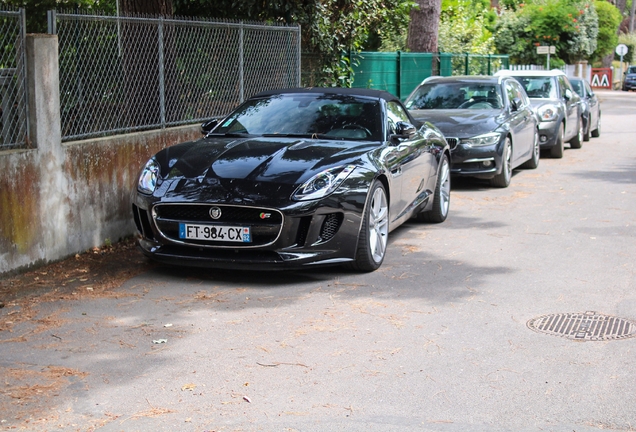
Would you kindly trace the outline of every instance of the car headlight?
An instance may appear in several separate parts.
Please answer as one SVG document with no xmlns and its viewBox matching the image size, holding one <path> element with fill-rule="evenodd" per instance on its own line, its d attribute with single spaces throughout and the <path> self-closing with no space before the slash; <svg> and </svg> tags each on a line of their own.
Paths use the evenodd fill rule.
<svg viewBox="0 0 636 432">
<path fill-rule="evenodd" d="M 460 143 L 472 146 L 482 146 L 493 145 L 497 144 L 500 140 L 501 134 L 497 132 L 491 132 L 484 134 L 469 138 L 462 139 Z"/>
<path fill-rule="evenodd" d="M 342 183 L 351 173 L 355 169 L 355 165 L 346 165 L 325 170 L 317 174 L 303 184 L 296 190 L 292 196 L 293 200 L 301 201 L 317 199 L 327 196 L 337 189 Z"/>
<path fill-rule="evenodd" d="M 553 121 L 557 119 L 559 111 L 557 107 L 553 105 L 543 105 L 538 109 L 538 113 L 540 121 Z"/>
<path fill-rule="evenodd" d="M 152 157 L 146 164 L 142 170 L 138 182 L 138 190 L 143 193 L 148 194 L 152 194 L 155 189 L 157 184 L 157 180 L 159 176 L 160 167 L 157 161 Z"/>
</svg>

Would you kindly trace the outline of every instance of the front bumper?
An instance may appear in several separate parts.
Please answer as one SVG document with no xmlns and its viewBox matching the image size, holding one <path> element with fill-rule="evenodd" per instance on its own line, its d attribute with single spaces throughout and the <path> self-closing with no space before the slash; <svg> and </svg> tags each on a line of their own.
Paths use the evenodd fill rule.
<svg viewBox="0 0 636 432">
<path fill-rule="evenodd" d="M 545 149 L 553 147 L 556 145 L 557 141 L 559 127 L 561 123 L 560 119 L 546 122 L 543 121 L 539 122 L 539 141 L 541 149 Z"/>
<path fill-rule="evenodd" d="M 626 80 L 623 84 L 623 90 L 632 90 L 636 89 L 636 80 L 634 81 L 630 80 Z"/>
<path fill-rule="evenodd" d="M 458 176 L 468 176 L 487 179 L 491 178 L 501 173 L 502 165 L 502 147 L 501 142 L 494 145 L 474 147 L 459 143 L 451 152 L 451 174 Z"/>
<path fill-rule="evenodd" d="M 215 204 L 202 202 L 191 203 L 169 202 L 159 200 L 140 194 L 134 195 L 133 212 L 136 226 L 141 235 L 138 246 L 145 255 L 156 261 L 172 265 L 247 270 L 279 270 L 321 265 L 335 265 L 352 261 L 355 257 L 367 190 L 363 189 L 355 191 L 348 189 L 321 200 L 310 202 L 289 202 L 284 206 L 270 208 L 282 214 L 279 224 L 280 230 L 271 235 L 271 241 L 266 238 L 259 244 L 255 233 L 253 241 L 249 244 L 180 239 L 174 228 L 181 223 L 216 224 L 211 220 L 205 221 L 162 216 L 165 212 L 154 209 L 168 206 L 209 207 Z M 251 225 L 254 233 L 271 231 L 271 227 L 261 227 L 257 223 L 226 221 L 228 225 Z M 224 206 L 240 209 L 247 207 L 240 204 L 216 204 Z M 170 214 L 184 213 L 178 208 Z"/>
</svg>

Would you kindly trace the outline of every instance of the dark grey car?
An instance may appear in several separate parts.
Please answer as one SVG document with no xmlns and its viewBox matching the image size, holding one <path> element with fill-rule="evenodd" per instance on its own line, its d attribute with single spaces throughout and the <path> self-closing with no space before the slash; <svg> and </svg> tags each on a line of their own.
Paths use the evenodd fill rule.
<svg viewBox="0 0 636 432">
<path fill-rule="evenodd" d="M 636 66 L 629 66 L 626 71 L 625 76 L 622 87 L 622 90 L 625 91 L 635 90 L 636 88 Z"/>
<path fill-rule="evenodd" d="M 539 118 L 539 138 L 541 149 L 550 149 L 550 156 L 557 158 L 562 158 L 564 153 L 564 143 L 569 142 L 571 148 L 578 148 L 582 147 L 584 122 L 582 118 L 582 100 L 574 90 L 565 74 L 560 70 L 540 71 L 517 71 L 503 70 L 496 73 L 497 76 L 513 76 L 523 85 Z"/>
<path fill-rule="evenodd" d="M 584 141 L 590 141 L 590 136 L 599 138 L 601 129 L 601 109 L 599 100 L 587 81 L 581 78 L 570 78 L 570 81 L 574 89 L 582 99 L 583 103 L 584 134 L 583 137 Z"/>
<path fill-rule="evenodd" d="M 537 129 L 537 120 L 527 96 L 521 85 L 513 77 L 471 76 L 461 77 L 430 77 L 414 90 L 404 103 L 414 118 L 421 121 L 429 121 L 439 128 L 445 136 L 451 148 L 451 174 L 489 179 L 492 186 L 499 187 L 508 187 L 512 176 L 512 170 L 519 166 L 530 168 L 537 168 L 539 161 L 539 149 Z"/>
</svg>

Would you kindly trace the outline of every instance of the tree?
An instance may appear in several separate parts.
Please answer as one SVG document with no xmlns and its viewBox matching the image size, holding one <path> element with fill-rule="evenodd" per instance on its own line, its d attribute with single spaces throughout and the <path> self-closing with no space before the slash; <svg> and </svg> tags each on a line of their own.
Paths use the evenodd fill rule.
<svg viewBox="0 0 636 432">
<path fill-rule="evenodd" d="M 546 0 L 539 3 L 523 4 L 518 4 L 516 10 L 506 9 L 502 14 L 496 26 L 495 44 L 499 52 L 509 54 L 514 62 L 525 64 L 542 64 L 546 57 L 537 55 L 535 47 L 539 45 L 556 46 L 556 55 L 551 57 L 551 64 L 555 66 L 566 63 L 570 63 L 585 59 L 591 56 L 596 48 L 596 40 L 598 33 L 596 10 L 593 4 L 587 1 L 579 2 L 568 0 Z"/>
<path fill-rule="evenodd" d="M 438 33 L 441 9 L 441 0 L 417 0 L 418 7 L 413 9 L 410 14 L 410 21 L 408 33 L 407 46 L 410 51 L 415 52 L 438 52 Z"/>
<path fill-rule="evenodd" d="M 592 56 L 592 60 L 598 62 L 602 62 L 604 67 L 609 67 L 613 58 L 614 50 L 618 42 L 617 30 L 621 22 L 622 17 L 620 12 L 615 6 L 604 0 L 598 0 L 594 2 L 598 17 L 598 26 L 599 28 L 597 40 L 597 46 Z"/>
<path fill-rule="evenodd" d="M 494 40 L 491 30 L 496 18 L 488 3 L 471 0 L 443 0 L 439 31 L 438 42 L 440 52 L 482 54 L 489 54 L 494 52 Z"/>
</svg>

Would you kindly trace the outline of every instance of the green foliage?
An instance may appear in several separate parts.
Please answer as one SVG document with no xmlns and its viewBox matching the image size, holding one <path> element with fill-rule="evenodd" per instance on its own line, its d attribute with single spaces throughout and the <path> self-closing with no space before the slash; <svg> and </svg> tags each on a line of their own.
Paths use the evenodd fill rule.
<svg viewBox="0 0 636 432">
<path fill-rule="evenodd" d="M 301 25 L 303 51 L 319 54 L 323 72 L 319 84 L 326 85 L 348 85 L 351 67 L 348 56 L 342 53 L 378 48 L 385 41 L 399 40 L 399 35 L 407 29 L 410 10 L 416 4 L 409 0 L 292 0 L 272 2 L 255 2 L 251 0 L 174 0 L 175 15 L 198 16 L 278 22 Z"/>
<path fill-rule="evenodd" d="M 636 33 L 626 34 L 620 34 L 618 37 L 618 44 L 625 44 L 628 48 L 628 53 L 623 57 L 623 61 L 629 64 L 633 63 L 635 58 L 634 53 L 636 49 Z M 615 54 L 615 60 L 620 60 L 620 56 Z"/>
<path fill-rule="evenodd" d="M 457 53 L 486 54 L 494 53 L 494 38 L 489 28 L 494 21 L 489 8 L 480 2 L 476 2 L 472 0 L 446 0 L 443 3 L 438 36 L 439 52 Z"/>
<path fill-rule="evenodd" d="M 551 67 L 555 67 L 560 64 L 571 63 L 590 57 L 597 48 L 596 40 L 599 31 L 597 13 L 594 5 L 588 1 L 564 0 L 541 0 L 530 4 L 518 3 L 515 9 L 504 9 L 495 28 L 495 42 L 497 50 L 501 53 L 509 54 L 513 63 L 530 64 L 545 64 L 545 56 L 536 54 L 536 46 L 542 45 L 555 46 L 556 54 L 551 57 Z"/>
<path fill-rule="evenodd" d="M 618 8 L 606 1 L 602 0 L 596 0 L 594 3 L 597 11 L 599 31 L 597 41 L 597 47 L 592 56 L 592 61 L 596 62 L 600 62 L 602 58 L 612 53 L 618 43 L 617 30 L 622 20 L 622 16 Z"/>
<path fill-rule="evenodd" d="M 26 29 L 28 33 L 47 33 L 47 10 L 71 10 L 76 9 L 102 11 L 100 12 L 113 13 L 116 9 L 116 0 L 41 0 L 37 1 L 27 0 L 2 0 L 2 3 L 8 6 L 18 8 L 24 8 L 26 15 Z"/>
</svg>

